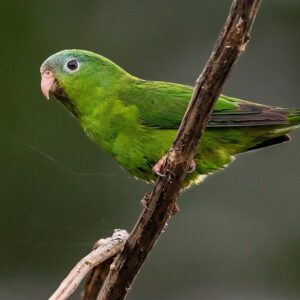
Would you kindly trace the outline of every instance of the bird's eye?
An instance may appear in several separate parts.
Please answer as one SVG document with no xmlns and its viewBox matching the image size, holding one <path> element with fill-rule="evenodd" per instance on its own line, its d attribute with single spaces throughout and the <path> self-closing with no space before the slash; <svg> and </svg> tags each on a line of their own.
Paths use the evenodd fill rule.
<svg viewBox="0 0 300 300">
<path fill-rule="evenodd" d="M 67 65 L 68 70 L 73 71 L 77 70 L 79 65 L 77 61 L 73 59 L 69 61 L 68 60 L 66 67 Z"/>
</svg>

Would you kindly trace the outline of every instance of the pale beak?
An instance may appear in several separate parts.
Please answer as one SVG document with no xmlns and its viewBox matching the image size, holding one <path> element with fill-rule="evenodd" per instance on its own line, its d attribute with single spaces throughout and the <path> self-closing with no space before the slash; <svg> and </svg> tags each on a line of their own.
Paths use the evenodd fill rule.
<svg viewBox="0 0 300 300">
<path fill-rule="evenodd" d="M 42 73 L 41 84 L 41 88 L 43 95 L 47 98 L 45 99 L 49 100 L 49 96 L 50 92 L 54 92 L 53 90 L 55 81 L 55 77 L 52 71 L 48 70 L 46 70 Z"/>
</svg>

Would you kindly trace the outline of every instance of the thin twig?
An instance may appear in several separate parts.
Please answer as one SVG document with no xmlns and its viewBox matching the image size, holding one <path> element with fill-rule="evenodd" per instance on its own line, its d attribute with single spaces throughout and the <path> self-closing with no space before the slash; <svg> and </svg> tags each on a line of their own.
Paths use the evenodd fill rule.
<svg viewBox="0 0 300 300">
<path fill-rule="evenodd" d="M 93 300 L 97 299 L 97 296 L 108 274 L 110 269 L 110 265 L 111 265 L 115 257 L 116 256 L 114 256 L 109 259 L 103 262 L 92 269 L 85 283 L 84 291 L 81 296 L 81 300 Z M 121 248 L 120 251 L 121 253 Z"/>
<path fill-rule="evenodd" d="M 103 285 L 97 298 L 99 300 L 123 300 L 129 290 L 136 275 L 163 229 L 170 216 L 179 194 L 181 185 L 198 146 L 199 139 L 204 131 L 214 104 L 219 96 L 222 88 L 239 55 L 244 51 L 249 38 L 249 34 L 261 0 L 235 0 L 223 30 L 215 48 L 205 68 L 196 83 L 193 95 L 186 113 L 183 119 L 176 138 L 166 157 L 166 162 L 162 171 L 167 176 L 158 178 L 149 198 L 149 207 L 143 211 L 125 244 L 123 251 L 117 256 Z"/>
<path fill-rule="evenodd" d="M 111 237 L 104 239 L 98 241 L 95 249 L 82 259 L 78 263 L 71 271 L 67 277 L 63 281 L 58 288 L 54 293 L 48 300 L 63 300 L 68 298 L 76 289 L 82 280 L 92 268 L 101 263 L 109 259 L 114 256 L 121 251 L 127 238 L 128 238 L 128 233 L 124 230 L 116 230 Z"/>
</svg>

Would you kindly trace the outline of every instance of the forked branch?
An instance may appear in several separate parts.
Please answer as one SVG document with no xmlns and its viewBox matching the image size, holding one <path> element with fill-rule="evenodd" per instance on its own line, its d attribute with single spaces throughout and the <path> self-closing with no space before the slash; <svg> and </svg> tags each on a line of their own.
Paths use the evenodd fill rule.
<svg viewBox="0 0 300 300">
<path fill-rule="evenodd" d="M 73 268 L 69 274 L 63 281 L 58 288 L 54 293 L 48 300 L 62 300 L 66 299 L 75 291 L 82 280 L 87 274 L 88 272 L 96 266 L 108 260 L 112 257 L 119 253 L 123 247 L 126 240 L 129 234 L 124 230 L 115 230 L 112 236 L 108 238 L 99 240 L 94 247 L 93 251 L 79 261 L 77 265 Z"/>
</svg>

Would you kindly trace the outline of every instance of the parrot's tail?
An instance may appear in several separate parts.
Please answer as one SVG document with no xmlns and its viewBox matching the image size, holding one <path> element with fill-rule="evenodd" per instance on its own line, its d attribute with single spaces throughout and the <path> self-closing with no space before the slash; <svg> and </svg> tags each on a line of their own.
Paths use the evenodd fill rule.
<svg viewBox="0 0 300 300">
<path fill-rule="evenodd" d="M 274 128 L 263 135 L 263 139 L 257 139 L 261 141 L 248 149 L 248 151 L 254 150 L 258 149 L 263 148 L 277 144 L 284 143 L 290 141 L 290 136 L 288 135 L 291 131 L 295 129 L 300 128 L 300 109 L 274 109 L 273 112 L 275 112 L 279 125 L 278 127 Z M 278 111 L 281 116 L 281 121 L 278 117 Z M 270 122 L 267 119 L 266 122 Z"/>
<path fill-rule="evenodd" d="M 290 109 L 288 114 L 287 119 L 289 123 L 292 127 L 300 127 L 300 110 L 298 109 Z"/>
</svg>

